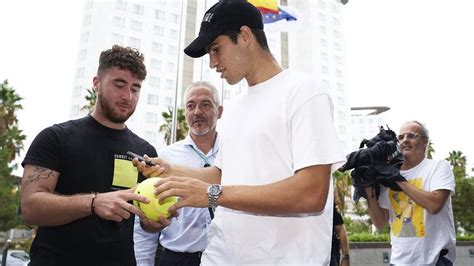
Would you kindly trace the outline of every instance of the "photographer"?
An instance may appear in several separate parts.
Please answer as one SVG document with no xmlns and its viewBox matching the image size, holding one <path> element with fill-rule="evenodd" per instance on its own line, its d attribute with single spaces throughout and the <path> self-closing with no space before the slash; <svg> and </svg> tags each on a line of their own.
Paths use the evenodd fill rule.
<svg viewBox="0 0 474 266">
<path fill-rule="evenodd" d="M 455 182 L 452 171 L 447 161 L 443 160 L 432 160 L 425 157 L 429 137 L 427 129 L 420 123 L 416 121 L 411 121 L 403 124 L 397 137 L 404 160 L 400 168 L 400 174 L 407 180 L 394 181 L 400 187 L 401 191 L 380 186 L 380 195 L 377 200 L 373 187 L 369 186 L 365 187 L 365 192 L 368 200 L 369 214 L 374 225 L 379 229 L 384 227 L 389 222 L 391 229 L 391 265 L 453 265 L 455 258 L 455 234 L 451 201 L 451 196 L 454 192 Z"/>
</svg>

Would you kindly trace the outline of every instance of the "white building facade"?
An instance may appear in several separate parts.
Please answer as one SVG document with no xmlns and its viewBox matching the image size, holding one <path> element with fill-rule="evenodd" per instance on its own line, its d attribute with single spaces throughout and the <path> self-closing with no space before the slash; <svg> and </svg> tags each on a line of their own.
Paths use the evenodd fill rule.
<svg viewBox="0 0 474 266">
<path fill-rule="evenodd" d="M 80 108 L 87 104 L 84 98 L 92 85 L 92 77 L 96 74 L 100 52 L 111 47 L 115 44 L 134 47 L 144 53 L 148 74 L 142 85 L 141 97 L 136 111 L 127 123 L 129 128 L 158 148 L 164 145 L 163 135 L 158 130 L 164 122 L 162 113 L 175 105 L 182 106 L 182 91 L 189 83 L 199 80 L 208 80 L 221 90 L 221 97 L 224 103 L 248 88 L 245 81 L 235 85 L 229 85 L 210 69 L 208 56 L 196 59 L 189 58 L 181 51 L 198 34 L 201 20 L 205 11 L 218 1 L 216 0 L 150 0 L 144 1 L 120 0 L 110 1 L 88 0 L 85 6 L 71 103 L 71 118 L 81 117 L 87 113 Z M 275 25 L 266 24 L 265 28 L 270 49 L 278 62 L 285 68 L 305 72 L 317 78 L 320 82 L 319 86 L 328 87 L 334 102 L 335 125 L 346 152 L 351 149 L 349 136 L 350 130 L 350 108 L 345 77 L 342 8 L 341 0 L 280 0 L 280 6 L 288 6 L 290 10 L 294 11 L 298 21 L 281 31 L 276 29 Z"/>
</svg>

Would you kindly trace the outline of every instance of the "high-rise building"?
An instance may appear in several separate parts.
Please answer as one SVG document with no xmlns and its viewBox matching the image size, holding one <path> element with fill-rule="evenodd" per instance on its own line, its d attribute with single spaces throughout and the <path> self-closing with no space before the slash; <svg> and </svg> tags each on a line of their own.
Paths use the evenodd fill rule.
<svg viewBox="0 0 474 266">
<path fill-rule="evenodd" d="M 235 85 L 228 84 L 209 68 L 209 60 L 207 56 L 195 59 L 186 56 L 181 50 L 198 34 L 201 21 L 205 11 L 218 1 L 216 0 L 148 0 L 144 1 L 120 0 L 110 1 L 88 0 L 85 4 L 71 105 L 71 118 L 76 118 L 84 115 L 86 111 L 80 108 L 86 104 L 84 98 L 92 84 L 92 77 L 95 75 L 100 51 L 110 48 L 114 43 L 137 48 L 144 53 L 148 75 L 142 86 L 141 97 L 136 112 L 126 124 L 136 133 L 149 141 L 158 148 L 165 144 L 159 128 L 165 122 L 161 114 L 176 104 L 181 107 L 183 88 L 191 82 L 199 80 L 209 80 L 221 91 L 221 97 L 224 103 L 248 88 L 245 80 Z M 346 151 L 350 149 L 348 136 L 350 123 L 349 115 L 350 111 L 345 79 L 342 9 L 343 5 L 340 0 L 318 0 L 314 1 L 292 0 L 280 0 L 280 6 L 288 6 L 295 14 L 298 19 L 293 26 L 281 31 L 276 25 L 265 26 L 269 46 L 275 58 L 285 68 L 289 67 L 295 70 L 305 72 L 316 77 L 320 84 L 315 84 L 329 89 L 334 102 L 335 125 Z"/>
<path fill-rule="evenodd" d="M 375 106 L 371 107 L 351 107 L 351 125 L 350 129 L 351 133 L 351 136 L 349 140 L 351 151 L 357 150 L 360 144 L 363 139 L 370 139 L 376 135 L 379 131 L 379 127 L 382 126 L 386 129 L 385 120 L 385 112 L 390 110 L 390 107 L 380 106 Z"/>
</svg>

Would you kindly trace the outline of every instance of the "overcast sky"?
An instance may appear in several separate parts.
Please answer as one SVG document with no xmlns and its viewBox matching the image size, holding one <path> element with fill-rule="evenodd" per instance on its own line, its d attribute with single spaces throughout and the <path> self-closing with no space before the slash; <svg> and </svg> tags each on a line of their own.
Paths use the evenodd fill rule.
<svg viewBox="0 0 474 266">
<path fill-rule="evenodd" d="M 473 114 L 474 64 L 474 35 L 472 34 L 474 3 L 469 0 L 453 0 L 449 1 L 433 0 L 351 0 L 343 7 L 347 79 L 351 106 L 364 106 L 383 105 L 392 108 L 387 114 L 387 123 L 397 131 L 402 122 L 415 119 L 425 123 L 429 130 L 436 151 L 435 158 L 446 158 L 450 150 L 462 150 L 471 165 L 474 161 L 474 142 L 472 138 L 474 130 Z M 0 46 L 0 80 L 8 79 L 22 97 L 24 110 L 19 113 L 20 126 L 27 136 L 25 151 L 36 134 L 45 127 L 68 119 L 75 64 L 82 16 L 83 0 L 66 1 L 62 0 L 1 0 L 0 31 L 2 35 Z"/>
</svg>

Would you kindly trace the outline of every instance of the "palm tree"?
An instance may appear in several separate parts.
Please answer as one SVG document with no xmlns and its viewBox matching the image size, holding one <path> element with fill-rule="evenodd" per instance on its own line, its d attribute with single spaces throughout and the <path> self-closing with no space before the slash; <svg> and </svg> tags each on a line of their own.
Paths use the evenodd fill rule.
<svg viewBox="0 0 474 266">
<path fill-rule="evenodd" d="M 472 208 L 472 203 L 474 200 L 474 179 L 467 176 L 466 169 L 467 162 L 466 158 L 461 151 L 451 151 L 447 159 L 451 165 L 453 173 L 455 177 L 456 187 L 456 192 L 452 198 L 453 213 L 456 232 L 460 226 L 468 233 L 474 233 L 474 212 Z"/>
<path fill-rule="evenodd" d="M 446 158 L 453 168 L 453 172 L 455 176 L 456 180 L 458 180 L 465 177 L 466 175 L 466 167 L 467 163 L 466 158 L 462 153 L 461 151 L 457 151 L 453 150 L 455 151 L 449 152 L 448 158 Z"/>
<path fill-rule="evenodd" d="M 86 104 L 83 106 L 82 106 L 80 110 L 87 110 L 89 114 L 94 110 L 97 99 L 97 94 L 93 87 L 92 89 L 87 89 L 87 93 L 89 93 L 85 96 Z"/>
<path fill-rule="evenodd" d="M 433 157 L 431 156 L 435 153 L 434 144 L 430 139 L 428 143 L 427 153 L 427 157 L 428 159 L 432 159 Z"/>
<path fill-rule="evenodd" d="M 18 183 L 18 178 L 12 175 L 12 171 L 16 168 L 16 164 L 12 164 L 16 157 L 23 148 L 23 142 L 26 136 L 22 134 L 22 130 L 18 128 L 18 120 L 16 114 L 17 111 L 22 109 L 22 105 L 19 103 L 22 99 L 9 84 L 6 79 L 0 86 L 0 207 L 0 232 L 18 225 L 18 219 L 17 215 L 18 205 L 19 198 L 16 187 Z"/>
<path fill-rule="evenodd" d="M 165 122 L 165 123 L 160 126 L 159 131 L 160 132 L 164 132 L 165 136 L 164 137 L 167 144 L 167 145 L 171 144 L 171 135 L 172 128 L 173 112 L 171 107 L 168 107 L 168 111 L 166 112 L 162 112 L 162 117 L 164 118 Z M 178 108 L 177 119 L 178 125 L 177 123 L 176 132 L 176 141 L 178 141 L 184 139 L 187 135 L 189 130 L 188 126 L 186 122 L 186 118 L 184 114 L 184 109 L 180 108 Z"/>
<path fill-rule="evenodd" d="M 351 181 L 350 173 L 349 171 L 343 172 L 337 171 L 333 173 L 334 181 L 334 200 L 335 202 L 338 206 L 341 213 L 345 213 L 345 199 L 346 197 L 350 197 L 351 190 L 351 186 L 352 182 Z"/>
</svg>

